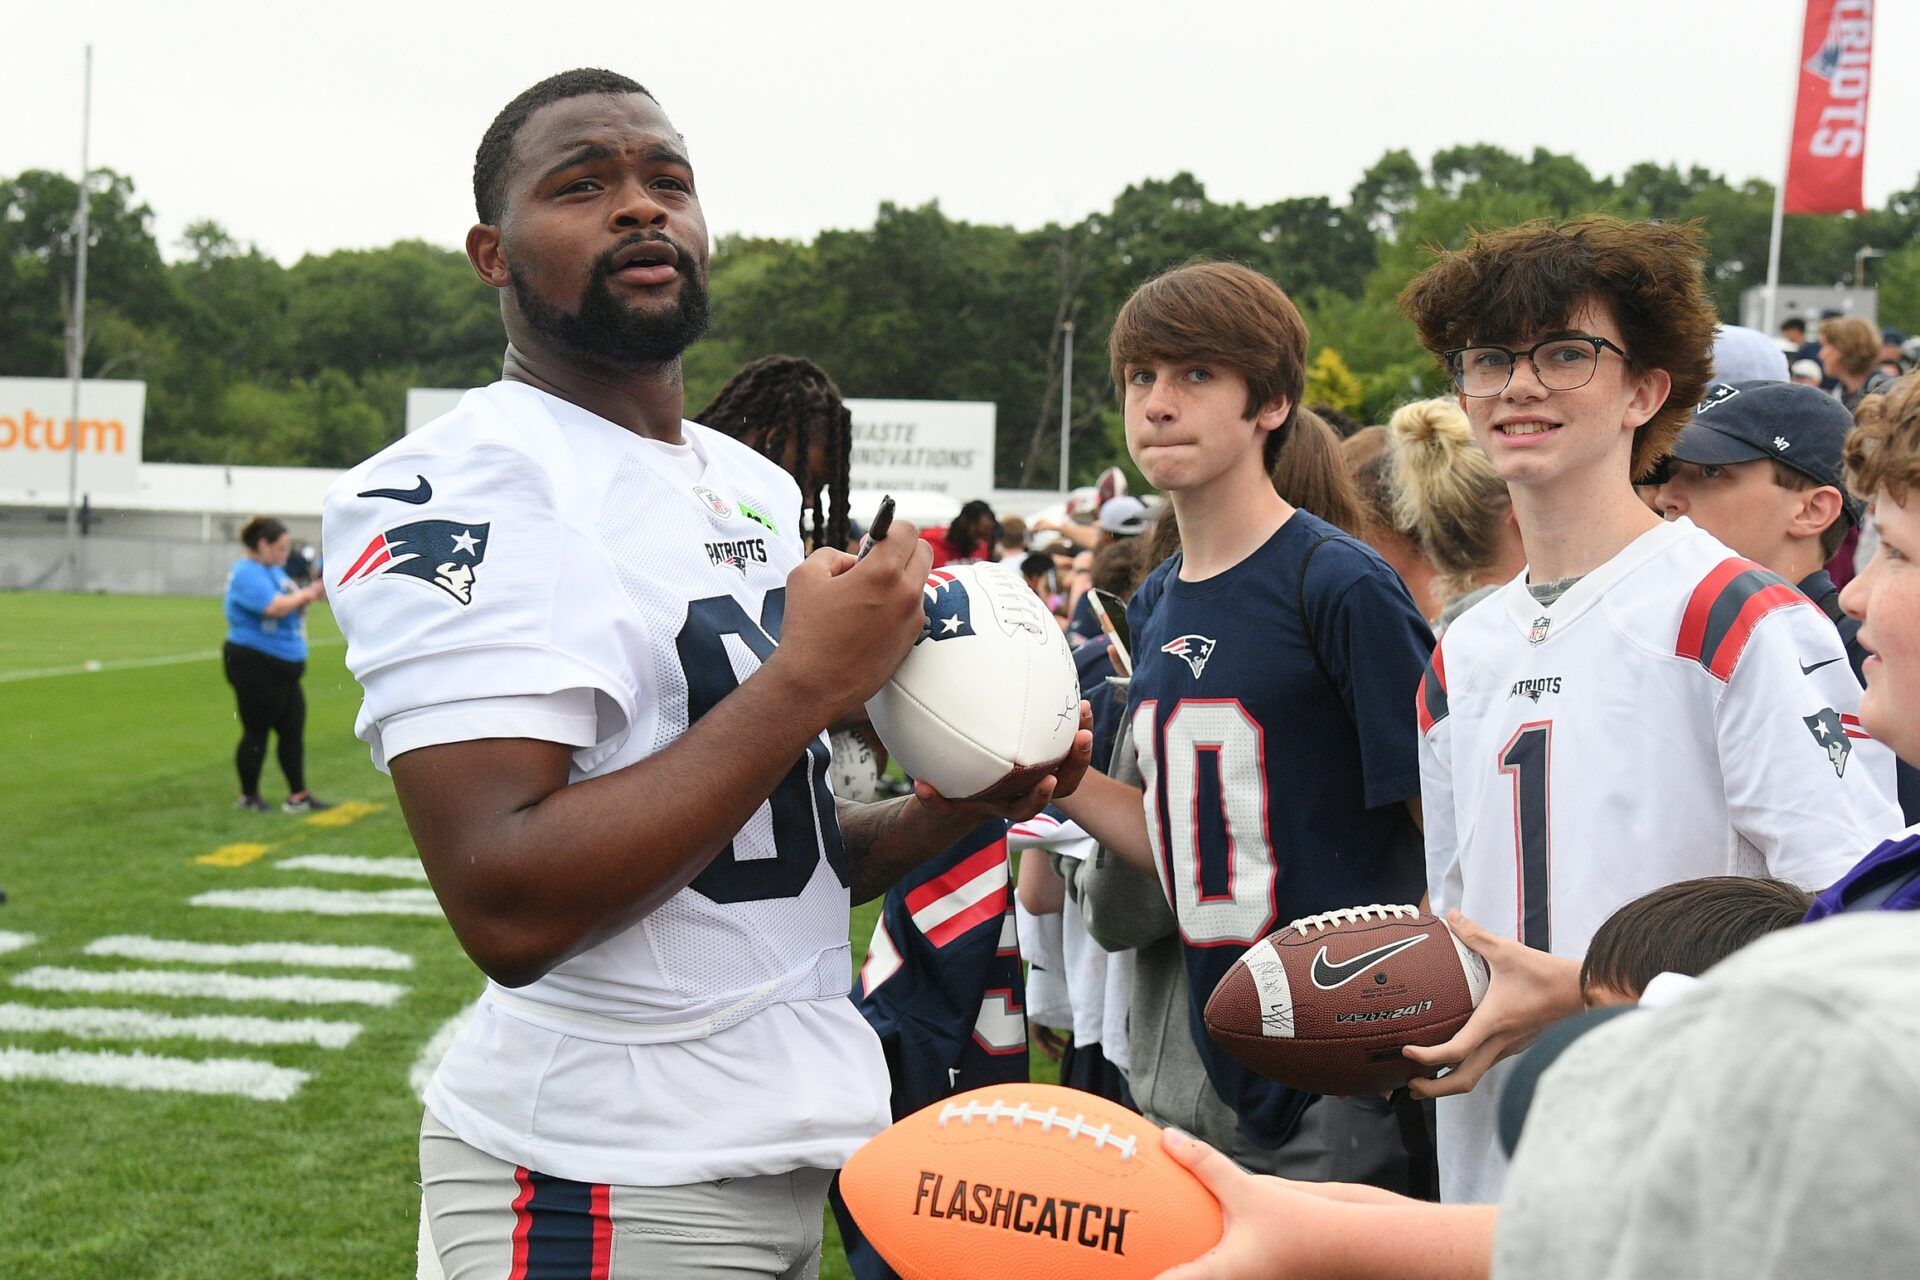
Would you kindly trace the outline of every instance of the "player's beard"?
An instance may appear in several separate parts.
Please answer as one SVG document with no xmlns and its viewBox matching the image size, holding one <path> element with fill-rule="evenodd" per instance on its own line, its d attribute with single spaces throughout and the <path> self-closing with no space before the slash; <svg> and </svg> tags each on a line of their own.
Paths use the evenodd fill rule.
<svg viewBox="0 0 1920 1280">
<path fill-rule="evenodd" d="M 706 332 L 710 321 L 708 294 L 695 262 L 682 250 L 677 265 L 680 283 L 678 306 L 663 314 L 623 306 L 610 289 L 610 253 L 596 262 L 577 309 L 569 314 L 543 300 L 513 268 L 509 272 L 516 303 L 529 327 L 560 352 L 595 366 L 626 370 L 641 369 L 671 363 Z"/>
</svg>

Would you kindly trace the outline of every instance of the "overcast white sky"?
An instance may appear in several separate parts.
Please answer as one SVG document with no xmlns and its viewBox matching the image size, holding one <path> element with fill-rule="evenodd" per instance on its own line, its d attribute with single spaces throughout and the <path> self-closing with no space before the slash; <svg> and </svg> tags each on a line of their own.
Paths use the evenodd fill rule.
<svg viewBox="0 0 1920 1280">
<path fill-rule="evenodd" d="M 320 3 L 74 1 L 8 6 L 0 31 L 8 71 L 0 128 L 0 175 L 31 167 L 78 170 L 83 44 L 94 43 L 93 163 L 129 173 L 154 211 L 166 252 L 189 222 L 208 217 L 280 259 L 413 237 L 457 246 L 471 220 L 470 165 L 480 133 L 506 100 L 544 75 L 579 64 L 613 67 L 649 85 L 688 139 L 712 230 L 796 237 L 869 223 L 882 199 L 910 205 L 935 198 L 954 217 L 1031 227 L 1104 208 L 1128 182 L 1191 169 L 1215 198 L 1255 201 L 1346 191 L 1387 147 L 1407 147 L 1424 161 L 1440 146 L 1477 141 L 1572 152 L 1597 172 L 1618 173 L 1638 160 L 1703 164 L 1736 178 L 1779 175 L 1795 78 L 1802 0 L 1617 0 L 1576 6 L 1535 0 L 1202 0 L 921 4 L 908 0 L 695 0 L 678 6 L 544 0 L 529 4 Z M 1920 176 L 1920 5 L 1878 5 L 1866 195 L 1875 204 Z"/>
</svg>

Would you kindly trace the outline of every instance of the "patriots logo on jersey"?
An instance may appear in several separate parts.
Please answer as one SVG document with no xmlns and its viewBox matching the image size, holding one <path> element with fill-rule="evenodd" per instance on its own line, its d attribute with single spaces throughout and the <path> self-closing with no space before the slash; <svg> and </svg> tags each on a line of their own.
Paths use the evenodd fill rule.
<svg viewBox="0 0 1920 1280">
<path fill-rule="evenodd" d="M 1851 750 L 1851 739 L 1869 736 L 1854 715 L 1842 715 L 1829 706 L 1813 715 L 1802 717 L 1814 739 L 1825 751 L 1838 776 L 1843 776 Z"/>
<path fill-rule="evenodd" d="M 705 548 L 713 566 L 734 568 L 743 578 L 746 574 L 749 563 L 766 563 L 768 559 L 764 540 L 756 538 L 717 542 L 706 542 Z"/>
<path fill-rule="evenodd" d="M 476 568 L 484 561 L 491 523 L 467 524 L 444 520 L 423 520 L 399 526 L 375 535 L 336 584 L 336 590 L 379 575 L 396 574 L 416 579 L 445 593 L 464 608 L 471 604 Z"/>
<path fill-rule="evenodd" d="M 925 622 L 920 639 L 947 640 L 976 634 L 971 619 L 971 602 L 965 588 L 954 575 L 940 570 L 935 570 L 929 574 L 923 589 L 925 600 Z"/>
<path fill-rule="evenodd" d="M 1161 647 L 1161 651 L 1183 659 L 1188 665 L 1196 679 L 1200 678 L 1203 670 L 1216 645 L 1215 640 L 1196 634 L 1187 634 L 1176 638 Z"/>
</svg>

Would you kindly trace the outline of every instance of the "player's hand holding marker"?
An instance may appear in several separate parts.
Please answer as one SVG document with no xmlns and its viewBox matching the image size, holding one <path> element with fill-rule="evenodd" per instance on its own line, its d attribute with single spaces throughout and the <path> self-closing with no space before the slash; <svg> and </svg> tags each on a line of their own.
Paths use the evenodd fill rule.
<svg viewBox="0 0 1920 1280">
<path fill-rule="evenodd" d="M 1428 1070 L 1451 1066 L 1450 1073 L 1437 1079 L 1415 1078 L 1408 1087 L 1416 1098 L 1430 1098 L 1470 1092 L 1493 1064 L 1526 1048 L 1543 1029 L 1582 1008 L 1578 962 L 1530 948 L 1519 941 L 1491 934 L 1455 910 L 1448 914 L 1448 921 L 1459 940 L 1489 963 L 1489 984 L 1485 996 L 1467 1023 L 1450 1040 L 1428 1047 L 1407 1045 L 1402 1052 Z"/>
<path fill-rule="evenodd" d="M 864 545 L 860 557 L 826 547 L 813 553 L 789 575 L 780 646 L 766 667 L 799 685 L 807 698 L 803 704 L 827 712 L 823 726 L 863 712 L 864 703 L 896 670 L 920 634 L 924 618 L 922 587 L 931 564 L 932 551 L 909 522 L 895 522 L 890 532 L 876 524 L 879 539 Z"/>
</svg>

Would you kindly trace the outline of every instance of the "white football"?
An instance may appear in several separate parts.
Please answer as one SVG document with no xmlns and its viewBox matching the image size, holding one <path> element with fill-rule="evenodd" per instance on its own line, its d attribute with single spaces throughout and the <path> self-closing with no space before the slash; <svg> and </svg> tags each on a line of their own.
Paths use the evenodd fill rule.
<svg viewBox="0 0 1920 1280">
<path fill-rule="evenodd" d="M 884 766 L 862 734 L 855 729 L 843 729 L 830 732 L 830 784 L 832 792 L 836 797 L 858 803 L 870 803 L 878 799 Z"/>
<path fill-rule="evenodd" d="M 1071 651 L 1057 620 L 1016 573 L 999 563 L 981 563 L 933 570 L 925 585 L 925 629 L 905 661 L 865 707 L 884 745 L 910 777 L 925 781 L 949 799 L 1018 794 L 1033 786 L 1068 755 L 1079 721 L 1079 683 Z"/>
</svg>

